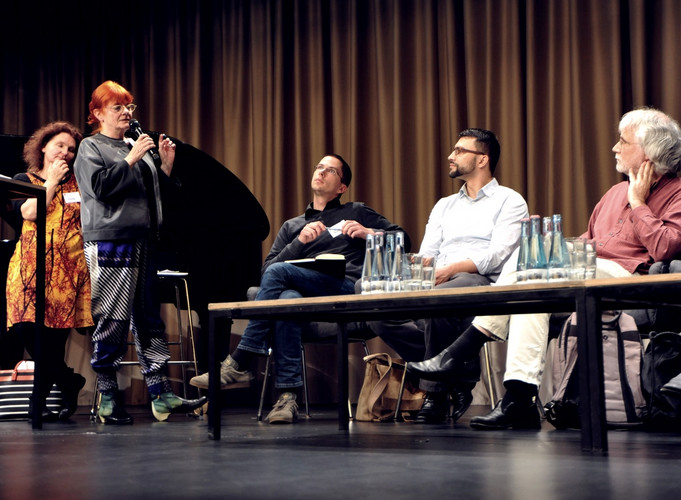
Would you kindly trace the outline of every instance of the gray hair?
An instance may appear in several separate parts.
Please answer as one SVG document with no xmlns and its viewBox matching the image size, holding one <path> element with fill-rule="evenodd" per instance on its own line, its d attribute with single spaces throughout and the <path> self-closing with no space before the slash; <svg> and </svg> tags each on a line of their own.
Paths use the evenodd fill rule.
<svg viewBox="0 0 681 500">
<path fill-rule="evenodd" d="M 647 157 L 653 162 L 655 170 L 659 175 L 677 174 L 681 168 L 681 128 L 677 121 L 661 111 L 651 108 L 641 108 L 627 112 L 621 119 L 619 125 L 619 133 L 626 129 L 632 129 L 637 140 Z"/>
</svg>

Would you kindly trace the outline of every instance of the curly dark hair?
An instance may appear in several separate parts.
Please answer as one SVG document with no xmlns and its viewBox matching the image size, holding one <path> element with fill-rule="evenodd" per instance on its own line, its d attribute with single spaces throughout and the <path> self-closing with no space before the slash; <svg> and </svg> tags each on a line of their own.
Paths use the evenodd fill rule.
<svg viewBox="0 0 681 500">
<path fill-rule="evenodd" d="M 52 138 L 61 133 L 67 133 L 75 139 L 77 151 L 79 145 L 83 138 L 82 134 L 75 126 L 68 122 L 62 121 L 56 121 L 48 124 L 37 130 L 24 145 L 23 158 L 27 165 L 27 171 L 33 173 L 37 173 L 43 168 L 44 156 L 43 150 L 47 144 Z"/>
</svg>

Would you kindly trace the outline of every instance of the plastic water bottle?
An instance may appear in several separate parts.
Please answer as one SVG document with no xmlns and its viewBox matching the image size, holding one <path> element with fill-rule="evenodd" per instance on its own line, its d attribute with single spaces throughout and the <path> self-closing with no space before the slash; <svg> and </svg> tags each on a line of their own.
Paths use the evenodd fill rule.
<svg viewBox="0 0 681 500">
<path fill-rule="evenodd" d="M 551 251 L 551 247 L 553 234 L 553 222 L 552 217 L 546 217 L 542 218 L 542 233 L 544 248 L 545 256 L 549 256 Z"/>
<path fill-rule="evenodd" d="M 385 235 L 384 262 L 383 263 L 384 287 L 385 291 L 389 292 L 392 291 L 391 274 L 395 253 L 395 232 L 387 232 Z"/>
<path fill-rule="evenodd" d="M 527 273 L 529 262 L 529 246 L 530 224 L 530 218 L 523 218 L 521 221 L 521 231 L 519 252 L 517 266 L 516 281 L 519 283 L 525 283 L 527 280 Z"/>
<path fill-rule="evenodd" d="M 381 231 L 374 233 L 374 250 L 372 263 L 371 280 L 371 293 L 384 293 L 387 279 L 387 274 L 385 268 L 385 233 Z"/>
<path fill-rule="evenodd" d="M 554 214 L 552 219 L 553 227 L 553 233 L 551 246 L 551 250 L 548 262 L 548 277 L 550 281 L 564 281 L 569 279 L 570 263 L 569 254 L 562 230 L 562 216 L 559 214 Z"/>
<path fill-rule="evenodd" d="M 529 258 L 527 276 L 527 281 L 545 281 L 547 277 L 547 260 L 544 251 L 544 247 L 542 238 L 541 217 L 538 215 L 532 215 L 530 219 L 530 233 Z"/>
<path fill-rule="evenodd" d="M 367 234 L 365 250 L 365 257 L 363 265 L 361 280 L 361 294 L 367 294 L 371 293 L 371 280 L 373 264 L 373 259 L 375 247 L 374 242 L 374 234 Z"/>
<path fill-rule="evenodd" d="M 394 231 L 394 252 L 392 260 L 392 266 L 390 272 L 388 291 L 401 291 L 402 287 L 402 273 L 404 253 L 404 233 L 401 231 Z"/>
</svg>

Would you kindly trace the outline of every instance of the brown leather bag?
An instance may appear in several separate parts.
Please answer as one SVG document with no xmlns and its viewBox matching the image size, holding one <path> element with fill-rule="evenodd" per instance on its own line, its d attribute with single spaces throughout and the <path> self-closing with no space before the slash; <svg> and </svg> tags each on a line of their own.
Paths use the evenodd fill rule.
<svg viewBox="0 0 681 500">
<path fill-rule="evenodd" d="M 399 417 L 405 420 L 409 420 L 414 412 L 418 412 L 421 409 L 426 392 L 414 387 L 410 382 L 405 380 L 405 362 L 400 359 L 392 358 L 388 353 L 378 353 L 363 357 L 366 363 L 364 380 L 359 396 L 355 420 L 360 421 L 384 422 L 393 420 L 399 402 Z"/>
</svg>

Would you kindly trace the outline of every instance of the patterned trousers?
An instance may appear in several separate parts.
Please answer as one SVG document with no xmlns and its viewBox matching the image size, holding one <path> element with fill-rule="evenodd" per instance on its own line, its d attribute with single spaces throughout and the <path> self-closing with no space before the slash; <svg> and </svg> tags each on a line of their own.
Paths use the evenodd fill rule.
<svg viewBox="0 0 681 500">
<path fill-rule="evenodd" d="M 95 329 L 92 337 L 94 348 L 91 364 L 98 377 L 98 390 L 103 393 L 118 390 L 116 373 L 127 351 L 128 332 L 132 332 L 137 355 L 149 392 L 153 395 L 171 391 L 171 387 L 165 373 L 170 354 L 164 336 L 165 326 L 160 317 L 160 305 L 158 300 L 156 270 L 147 241 L 91 241 L 84 244 L 85 256 L 91 277 L 92 293 L 92 315 L 95 322 Z"/>
</svg>

